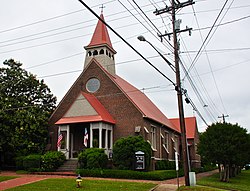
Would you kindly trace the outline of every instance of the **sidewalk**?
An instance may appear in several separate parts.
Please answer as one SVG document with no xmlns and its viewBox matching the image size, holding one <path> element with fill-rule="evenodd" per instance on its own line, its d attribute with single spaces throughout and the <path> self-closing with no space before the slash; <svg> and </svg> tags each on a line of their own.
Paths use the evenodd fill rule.
<svg viewBox="0 0 250 191">
<path fill-rule="evenodd" d="M 152 191 L 176 191 L 178 187 L 177 184 L 177 178 L 173 179 L 171 179 L 163 181 Z M 196 180 L 200 179 L 200 178 L 212 175 L 216 173 L 218 173 L 218 169 L 212 171 L 196 174 Z M 180 177 L 179 180 L 179 186 L 185 185 L 185 181 L 184 177 Z"/>
<path fill-rule="evenodd" d="M 76 178 L 76 175 L 62 172 L 60 175 L 56 173 L 51 172 L 53 173 L 39 175 L 29 174 L 17 174 L 14 172 L 6 171 L 0 172 L 0 176 L 18 176 L 18 178 L 1 182 L 0 183 L 0 191 L 18 186 L 28 184 L 46 179 L 51 178 Z M 153 183 L 158 184 L 158 185 L 150 191 L 167 191 L 165 190 L 172 191 L 176 191 L 177 189 L 177 179 L 171 179 L 163 181 L 158 181 L 138 180 L 118 179 L 107 178 L 103 178 L 85 177 L 85 179 L 93 180 L 110 180 L 115 181 L 134 182 L 138 182 Z M 197 174 L 196 177 L 198 179 L 203 178 L 201 177 L 209 176 L 218 172 L 218 170 L 213 170 L 215 171 L 206 172 Z M 179 180 L 179 185 L 184 185 L 185 183 L 184 177 L 180 177 Z"/>
<path fill-rule="evenodd" d="M 18 178 L 13 179 L 1 182 L 0 183 L 0 191 L 11 188 L 16 187 L 22 185 L 28 184 L 39 181 L 50 178 L 67 178 L 72 177 L 70 178 L 75 178 L 75 176 L 69 176 L 66 172 L 64 176 L 63 172 L 62 175 L 42 175 L 24 174 L 16 174 L 15 172 L 9 171 L 4 171 L 0 173 L 0 176 L 17 176 Z"/>
</svg>

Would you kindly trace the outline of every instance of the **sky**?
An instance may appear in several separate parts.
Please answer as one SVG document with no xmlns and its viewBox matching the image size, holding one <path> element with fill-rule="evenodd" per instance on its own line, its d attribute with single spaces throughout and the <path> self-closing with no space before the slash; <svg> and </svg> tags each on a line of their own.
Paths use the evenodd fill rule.
<svg viewBox="0 0 250 191">
<path fill-rule="evenodd" d="M 181 20 L 180 29 L 192 28 L 191 36 L 188 32 L 178 34 L 181 75 L 183 89 L 187 90 L 187 95 L 195 105 L 196 109 L 184 102 L 184 109 L 185 117 L 196 116 L 200 133 L 206 130 L 207 125 L 217 122 L 222 122 L 222 115 L 226 116 L 225 122 L 236 123 L 250 132 L 250 126 L 248 122 L 250 114 L 250 91 L 249 87 L 250 77 L 250 39 L 249 35 L 250 23 L 250 2 L 243 0 L 196 0 L 194 4 L 177 10 L 176 18 Z M 40 1 L 28 0 L 1 0 L 0 13 L 0 68 L 5 60 L 12 58 L 17 61 L 23 63 L 23 68 L 36 75 L 38 79 L 43 79 L 59 102 L 67 92 L 82 71 L 86 52 L 84 47 L 89 44 L 98 19 L 77 0 L 44 0 Z M 159 55 L 148 43 L 138 41 L 137 36 L 142 35 L 160 52 L 174 65 L 172 41 L 172 36 L 167 36 L 161 41 L 159 34 L 171 33 L 172 28 L 171 21 L 171 16 L 168 12 L 157 16 L 153 12 L 171 5 L 170 1 L 156 0 L 85 0 L 84 2 L 95 12 L 100 16 L 103 7 L 103 12 L 106 22 L 129 43 L 163 73 L 175 83 L 175 73 Z M 116 73 L 121 77 L 145 93 L 168 118 L 178 118 L 177 95 L 173 85 L 129 47 L 109 29 L 109 33 L 113 47 L 118 52 L 115 56 L 116 68 Z M 188 75 L 183 71 L 187 71 Z"/>
</svg>

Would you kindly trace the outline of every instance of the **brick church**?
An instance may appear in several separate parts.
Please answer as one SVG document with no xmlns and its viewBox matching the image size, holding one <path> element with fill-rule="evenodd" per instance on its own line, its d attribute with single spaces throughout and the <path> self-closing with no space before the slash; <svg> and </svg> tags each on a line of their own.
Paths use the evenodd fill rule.
<svg viewBox="0 0 250 191">
<path fill-rule="evenodd" d="M 173 160 L 175 151 L 180 152 L 180 128 L 176 120 L 171 120 L 166 117 L 145 94 L 116 74 L 115 63 L 115 56 L 116 52 L 112 45 L 106 26 L 99 20 L 96 27 L 89 45 L 85 46 L 86 54 L 84 69 L 58 105 L 50 118 L 50 140 L 51 150 L 58 150 L 64 152 L 67 159 L 75 158 L 78 152 L 85 148 L 97 147 L 104 149 L 109 157 L 112 152 L 112 147 L 116 140 L 123 137 L 140 135 L 151 144 L 153 161 L 164 159 Z M 199 162 L 199 158 L 196 155 L 196 144 L 198 140 L 198 132 L 195 118 L 193 117 L 194 123 L 192 128 L 187 127 L 187 135 L 191 135 L 189 141 L 190 161 L 194 161 Z M 57 143 L 59 134 L 62 139 L 59 146 Z M 84 135 L 88 134 L 88 138 L 84 145 Z M 104 19 L 103 14 L 101 14 L 100 18 Z"/>
</svg>

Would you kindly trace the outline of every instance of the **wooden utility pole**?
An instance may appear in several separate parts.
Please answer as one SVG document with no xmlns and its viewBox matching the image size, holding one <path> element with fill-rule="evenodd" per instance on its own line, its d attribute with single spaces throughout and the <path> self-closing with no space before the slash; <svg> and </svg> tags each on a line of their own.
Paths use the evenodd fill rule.
<svg viewBox="0 0 250 191">
<path fill-rule="evenodd" d="M 191 29 L 188 28 L 184 30 L 180 30 L 179 26 L 175 27 L 180 24 L 180 20 L 176 21 L 175 14 L 175 10 L 195 3 L 191 0 L 187 1 L 188 2 L 181 3 L 177 0 L 176 0 L 177 2 L 174 0 L 171 1 L 171 6 L 160 10 L 157 10 L 154 12 L 156 15 L 161 14 L 167 12 L 171 12 L 172 20 L 172 25 L 173 31 L 174 32 L 161 35 L 160 34 L 161 39 L 164 36 L 168 36 L 172 35 L 173 37 L 174 53 L 175 66 L 176 74 L 176 85 L 175 90 L 177 91 L 179 118 L 181 130 L 181 136 L 182 154 L 184 170 L 185 180 L 185 184 L 186 186 L 190 186 L 189 173 L 190 168 L 189 170 L 188 152 L 186 134 L 185 120 L 184 115 L 183 102 L 182 93 L 183 95 L 183 90 L 181 86 L 180 72 L 179 65 L 179 47 L 177 37 L 177 33 L 183 32 L 186 31 L 190 31 L 193 29 L 189 28 Z"/>
<path fill-rule="evenodd" d="M 223 119 L 223 123 L 225 123 L 225 118 L 230 116 L 228 115 L 226 115 L 222 114 L 222 116 L 218 116 L 218 118 L 222 118 Z"/>
</svg>

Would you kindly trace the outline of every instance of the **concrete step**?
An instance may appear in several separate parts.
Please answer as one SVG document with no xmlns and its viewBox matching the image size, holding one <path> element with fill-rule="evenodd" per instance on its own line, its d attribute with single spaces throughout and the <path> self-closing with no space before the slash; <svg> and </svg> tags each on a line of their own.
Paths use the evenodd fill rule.
<svg viewBox="0 0 250 191">
<path fill-rule="evenodd" d="M 58 172 L 74 172 L 77 168 L 78 164 L 78 160 L 74 160 L 70 159 L 72 160 L 66 160 L 63 165 L 58 168 L 57 171 Z"/>
</svg>

